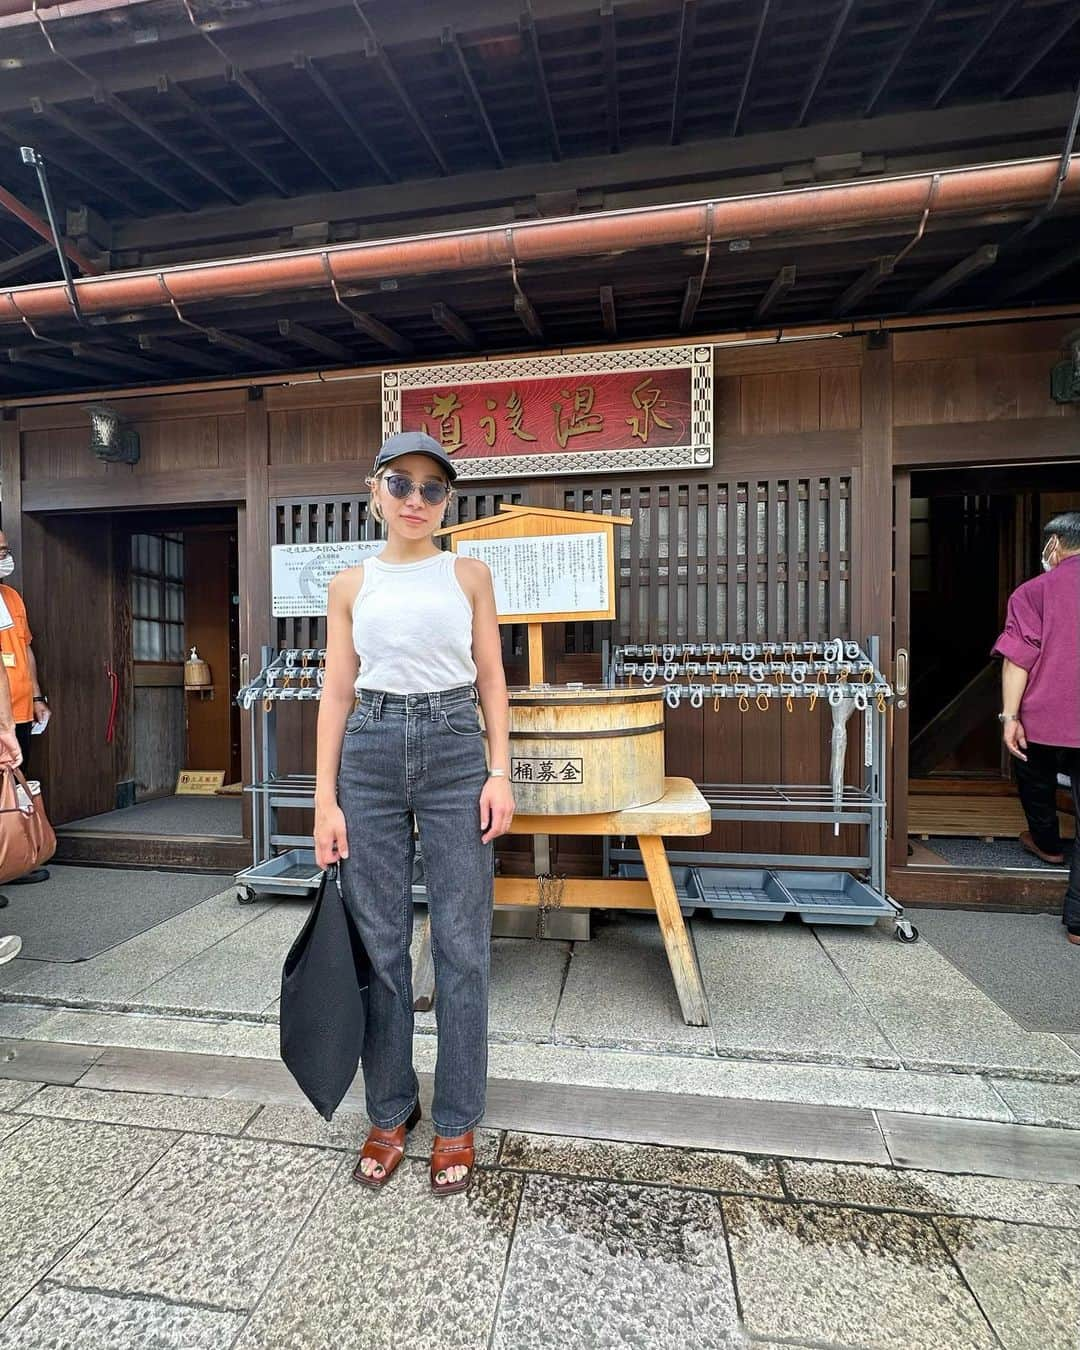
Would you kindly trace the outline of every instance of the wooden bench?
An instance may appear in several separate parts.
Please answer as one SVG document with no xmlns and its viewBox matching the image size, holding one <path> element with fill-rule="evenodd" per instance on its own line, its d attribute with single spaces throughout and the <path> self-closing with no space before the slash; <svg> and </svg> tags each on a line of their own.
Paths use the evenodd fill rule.
<svg viewBox="0 0 1080 1350">
<path fill-rule="evenodd" d="M 696 957 L 691 946 L 667 858 L 663 836 L 692 837 L 708 835 L 712 827 L 709 805 L 690 778 L 666 777 L 663 797 L 652 803 L 619 811 L 580 815 L 514 815 L 511 834 L 618 836 L 635 836 L 642 855 L 646 877 L 641 879 L 567 877 L 562 885 L 561 907 L 571 909 L 651 910 L 656 912 L 685 1023 L 696 1026 L 709 1025 L 706 1001 Z M 537 905 L 541 897 L 538 877 L 496 877 L 495 882 L 495 907 Z M 414 978 L 414 1006 L 421 1011 L 431 1007 L 434 994 L 434 973 L 430 950 L 430 919 L 425 920 Z"/>
</svg>

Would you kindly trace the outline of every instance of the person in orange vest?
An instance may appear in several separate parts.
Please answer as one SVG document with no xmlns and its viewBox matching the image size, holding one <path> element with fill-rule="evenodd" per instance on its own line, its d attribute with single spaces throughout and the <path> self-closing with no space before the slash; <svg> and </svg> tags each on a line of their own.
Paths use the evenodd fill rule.
<svg viewBox="0 0 1080 1350">
<path fill-rule="evenodd" d="M 0 769 L 18 767 L 23 759 L 15 727 L 9 683 L 6 669 L 0 664 L 4 676 L 0 680 Z M 22 947 L 22 939 L 16 935 L 0 935 L 0 966 L 16 958 Z M 14 622 L 3 599 L 0 595 L 0 636 L 13 627 Z M 8 905 L 7 897 L 0 895 L 0 908 Z"/>
<path fill-rule="evenodd" d="M 0 652 L 20 756 L 24 773 L 31 754 L 33 726 L 49 721 L 48 700 L 41 691 L 25 607 L 21 595 L 7 583 L 17 564 L 4 533 L 0 529 L 0 599 L 10 623 L 0 628 Z M 24 876 L 6 884 L 30 884 L 47 880 L 50 874 L 47 868 L 37 868 Z"/>
</svg>

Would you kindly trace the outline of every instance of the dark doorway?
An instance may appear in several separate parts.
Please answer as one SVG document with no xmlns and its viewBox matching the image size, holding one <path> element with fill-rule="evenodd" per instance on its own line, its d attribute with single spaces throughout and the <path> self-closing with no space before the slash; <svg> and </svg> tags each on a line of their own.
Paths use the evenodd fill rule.
<svg viewBox="0 0 1080 1350">
<path fill-rule="evenodd" d="M 46 575 L 40 581 L 44 616 L 34 631 L 40 662 L 44 663 L 57 716 L 47 732 L 49 809 L 61 833 L 61 856 L 88 861 L 206 863 L 212 854 L 235 852 L 243 835 L 241 786 L 241 721 L 234 699 L 239 685 L 240 654 L 237 509 L 218 507 L 27 517 Z M 194 647 L 209 669 L 209 683 L 196 690 L 185 688 L 185 663 Z M 198 795 L 178 791 L 181 772 L 209 772 L 216 781 Z"/>
<path fill-rule="evenodd" d="M 1000 663 L 989 652 L 1004 622 L 1008 598 L 1017 585 L 1038 573 L 1044 523 L 1060 511 L 1080 507 L 1074 467 L 1027 466 L 926 472 L 911 474 L 909 515 L 910 573 L 910 708 L 908 829 L 914 862 L 979 867 L 1039 865 L 1016 842 L 1026 825 L 1013 782 L 1011 761 L 1002 744 L 997 716 L 1001 706 Z M 1064 812 L 1068 805 L 1064 791 L 1059 799 Z"/>
</svg>

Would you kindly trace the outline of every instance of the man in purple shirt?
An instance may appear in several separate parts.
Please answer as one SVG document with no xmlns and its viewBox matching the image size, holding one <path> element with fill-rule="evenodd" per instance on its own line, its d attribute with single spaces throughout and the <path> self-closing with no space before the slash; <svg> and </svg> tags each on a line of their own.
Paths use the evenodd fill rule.
<svg viewBox="0 0 1080 1350">
<path fill-rule="evenodd" d="M 1075 814 L 1080 822 L 1080 511 L 1067 511 L 1055 517 L 1044 528 L 1043 574 L 1020 585 L 1009 599 L 1005 629 L 994 646 L 993 653 L 1003 657 L 1003 710 L 1000 715 L 1005 745 L 1014 757 L 1019 794 L 1031 829 L 1020 837 L 1025 848 L 1047 861 L 1063 862 L 1063 849 L 1056 807 L 1057 775 L 1061 770 L 1070 776 Z M 1074 844 L 1063 915 L 1070 942 L 1080 946 L 1080 840 Z"/>
</svg>

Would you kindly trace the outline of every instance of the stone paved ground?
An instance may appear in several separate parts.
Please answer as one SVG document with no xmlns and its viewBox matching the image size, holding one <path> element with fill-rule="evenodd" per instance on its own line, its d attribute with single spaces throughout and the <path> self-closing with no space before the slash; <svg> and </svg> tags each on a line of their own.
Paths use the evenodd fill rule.
<svg viewBox="0 0 1080 1350">
<path fill-rule="evenodd" d="M 802 1102 L 1080 1129 L 1080 1036 L 1028 1030 L 925 941 L 907 947 L 893 942 L 890 925 L 856 929 L 721 923 L 704 917 L 690 922 L 710 1010 L 711 1028 L 683 1025 L 656 923 L 640 916 L 598 917 L 590 943 L 498 939 L 494 942 L 490 1028 L 492 1074 L 504 1078 L 691 1093 L 704 1096 Z M 283 956 L 304 918 L 306 906 L 282 900 L 239 906 L 231 889 L 89 960 L 68 963 L 20 959 L 0 968 L 0 1036 L 277 1058 L 277 986 Z M 435 1048 L 433 1013 L 417 1017 L 416 1058 L 419 1070 L 431 1069 Z M 46 904 L 48 887 L 39 887 L 33 901 Z"/>
<path fill-rule="evenodd" d="M 0 1350 L 150 1350 L 431 1348 L 713 1350 L 734 1346 L 825 1346 L 893 1350 L 1077 1350 L 1080 1334 L 1080 1154 L 1067 1163 L 1072 1181 L 1046 1181 L 1062 1167 L 1057 1131 L 1038 1131 L 1006 1161 L 991 1147 L 955 1171 L 871 1166 L 493 1130 L 483 1133 L 476 1185 L 468 1196 L 435 1201 L 426 1188 L 426 1126 L 411 1137 L 408 1157 L 386 1192 L 372 1195 L 348 1176 L 367 1122 L 357 1113 L 340 1114 L 329 1127 L 305 1107 L 240 1099 L 102 1090 L 0 1078 Z"/>
<path fill-rule="evenodd" d="M 900 947 L 886 928 L 855 930 L 691 923 L 711 1012 L 711 1028 L 683 1026 L 655 923 L 620 915 L 598 922 L 588 944 L 497 939 L 493 954 L 489 1119 L 472 1194 L 438 1202 L 425 1189 L 426 1124 L 410 1139 L 409 1158 L 387 1192 L 373 1196 L 348 1178 L 366 1124 L 359 1084 L 331 1126 L 302 1104 L 277 1059 L 277 986 L 282 959 L 306 909 L 279 901 L 240 907 L 229 890 L 85 962 L 16 960 L 0 970 L 0 1350 L 370 1347 L 607 1347 L 812 1346 L 908 1350 L 991 1346 L 1017 1350 L 1080 1350 L 1080 1037 L 1027 1030 L 927 943 Z M 437 1045 L 433 1016 L 419 1015 L 413 1056 L 426 1091 Z"/>
</svg>

